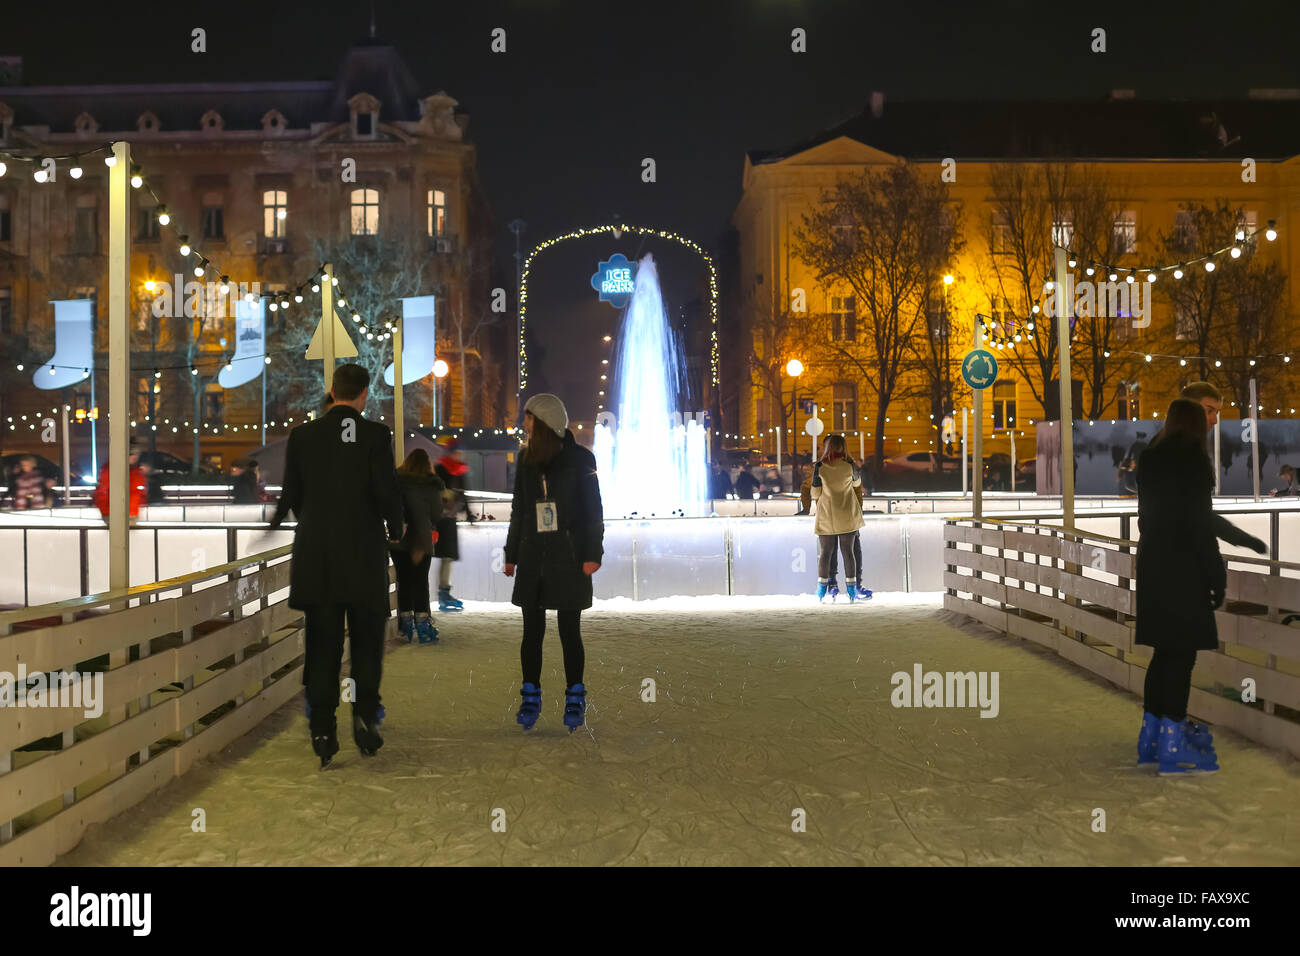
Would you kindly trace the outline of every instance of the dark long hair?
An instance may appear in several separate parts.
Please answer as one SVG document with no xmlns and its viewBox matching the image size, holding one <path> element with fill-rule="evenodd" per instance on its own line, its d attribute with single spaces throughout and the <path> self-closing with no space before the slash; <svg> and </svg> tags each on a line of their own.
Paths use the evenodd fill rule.
<svg viewBox="0 0 1300 956">
<path fill-rule="evenodd" d="M 525 455 L 530 464 L 540 469 L 545 468 L 560 452 L 563 446 L 561 438 L 557 436 L 552 428 L 534 416 L 534 423 L 531 436 L 525 447 Z"/>
<path fill-rule="evenodd" d="M 427 451 L 422 448 L 414 448 L 407 456 L 397 470 L 398 474 L 426 477 L 432 474 L 432 465 Z"/>
<path fill-rule="evenodd" d="M 823 463 L 834 460 L 847 457 L 847 448 L 844 436 L 840 434 L 832 434 L 827 436 L 825 443 L 823 454 L 820 459 Z"/>
<path fill-rule="evenodd" d="M 1208 419 L 1204 408 L 1199 401 L 1181 398 L 1173 400 L 1169 407 L 1165 424 L 1152 442 L 1152 447 L 1165 442 L 1177 442 L 1182 444 L 1195 445 L 1204 451 L 1208 425 Z"/>
</svg>

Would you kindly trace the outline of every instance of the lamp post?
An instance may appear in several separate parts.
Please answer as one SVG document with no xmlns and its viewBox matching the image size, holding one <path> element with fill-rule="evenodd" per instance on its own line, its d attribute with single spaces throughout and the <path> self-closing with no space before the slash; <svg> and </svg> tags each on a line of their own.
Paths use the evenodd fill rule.
<svg viewBox="0 0 1300 956">
<path fill-rule="evenodd" d="M 790 359 L 785 368 L 786 374 L 792 378 L 792 420 L 794 427 L 791 431 L 791 442 L 790 453 L 793 468 L 794 458 L 797 451 L 797 433 L 798 427 L 797 418 L 798 414 L 797 393 L 797 380 L 804 370 L 803 363 L 797 359 Z"/>
<path fill-rule="evenodd" d="M 439 391 L 441 380 L 448 374 L 449 368 L 448 364 L 442 359 L 437 359 L 434 363 L 432 371 L 435 378 L 433 393 L 433 415 L 435 428 L 441 427 L 441 418 L 439 404 Z"/>
</svg>

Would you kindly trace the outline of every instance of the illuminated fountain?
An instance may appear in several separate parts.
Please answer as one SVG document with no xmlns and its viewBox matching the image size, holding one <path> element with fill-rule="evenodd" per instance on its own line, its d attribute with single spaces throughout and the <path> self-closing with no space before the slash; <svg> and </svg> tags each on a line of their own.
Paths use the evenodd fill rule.
<svg viewBox="0 0 1300 956">
<path fill-rule="evenodd" d="M 598 418 L 593 441 L 606 516 L 662 517 L 703 514 L 707 492 L 706 430 L 700 420 L 679 410 L 685 397 L 684 368 L 665 311 L 654 261 L 648 254 L 639 263 L 633 292 L 619 333 L 615 370 L 617 415 L 604 411 Z"/>
</svg>

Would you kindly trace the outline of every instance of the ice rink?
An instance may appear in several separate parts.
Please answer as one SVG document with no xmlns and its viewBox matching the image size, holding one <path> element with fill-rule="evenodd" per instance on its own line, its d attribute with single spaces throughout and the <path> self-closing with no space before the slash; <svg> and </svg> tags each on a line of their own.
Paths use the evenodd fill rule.
<svg viewBox="0 0 1300 956">
<path fill-rule="evenodd" d="M 897 594 L 855 606 L 820 606 L 808 598 L 703 598 L 600 602 L 583 617 L 589 700 L 587 726 L 571 736 L 561 722 L 564 682 L 554 616 L 547 627 L 543 717 L 531 733 L 517 726 L 520 622 L 508 605 L 469 605 L 463 614 L 437 616 L 443 642 L 434 646 L 393 645 L 384 665 L 385 746 L 374 759 L 360 757 L 351 738 L 349 708 L 340 708 L 341 752 L 324 772 L 311 752 L 301 695 L 221 754 L 88 835 L 61 863 L 75 865 L 398 865 L 711 864 L 1300 865 L 1300 764 L 1224 731 L 1215 735 L 1222 771 L 1206 778 L 1164 778 L 1133 766 L 1141 701 L 1035 646 L 996 636 L 976 625 L 957 627 L 939 607 L 939 595 Z M 923 670 L 998 672 L 999 713 L 982 719 L 977 708 L 894 708 L 890 675 Z M 641 700 L 644 678 L 656 681 L 657 701 Z M 195 808 L 206 814 L 206 833 L 190 830 Z M 1105 813 L 1105 832 L 1093 831 L 1098 808 Z M 793 830 L 802 810 L 807 831 Z"/>
</svg>

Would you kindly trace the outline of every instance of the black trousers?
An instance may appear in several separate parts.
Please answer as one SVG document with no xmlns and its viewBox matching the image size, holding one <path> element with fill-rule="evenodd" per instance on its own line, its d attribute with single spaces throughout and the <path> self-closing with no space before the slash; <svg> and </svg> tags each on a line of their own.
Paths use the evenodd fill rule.
<svg viewBox="0 0 1300 956">
<path fill-rule="evenodd" d="M 382 671 L 384 626 L 387 614 L 369 608 L 341 605 L 314 605 L 305 609 L 306 653 L 304 676 L 307 698 L 311 706 L 310 726 L 313 735 L 333 732 L 336 727 L 335 713 L 340 700 L 341 669 L 345 618 L 351 649 L 351 676 L 355 682 L 353 713 L 369 721 L 376 716 L 380 700 L 379 690 Z"/>
<path fill-rule="evenodd" d="M 1181 721 L 1186 718 L 1191 685 L 1191 678 L 1196 658 L 1196 650 L 1170 649 L 1156 649 L 1148 668 L 1144 686 L 1144 710 L 1158 717 Z"/>
<path fill-rule="evenodd" d="M 398 613 L 416 612 L 430 614 L 430 598 L 429 573 L 433 557 L 431 553 L 425 555 L 422 561 L 418 563 L 413 562 L 408 551 L 400 549 L 390 549 L 396 570 L 398 603 Z"/>
<path fill-rule="evenodd" d="M 522 608 L 523 616 L 523 638 L 521 646 L 521 659 L 524 682 L 539 685 L 542 666 L 542 647 L 546 624 L 546 609 L 539 607 L 529 608 Z M 567 686 L 583 682 L 585 662 L 585 651 L 581 640 L 580 621 L 581 609 L 562 609 L 557 612 Z"/>
<path fill-rule="evenodd" d="M 860 584 L 862 577 L 862 552 L 860 532 L 854 532 L 853 547 L 853 552 L 856 571 L 856 583 Z M 828 579 L 830 584 L 835 585 L 837 581 L 839 560 L 838 549 L 831 549 L 830 566 Z"/>
</svg>

